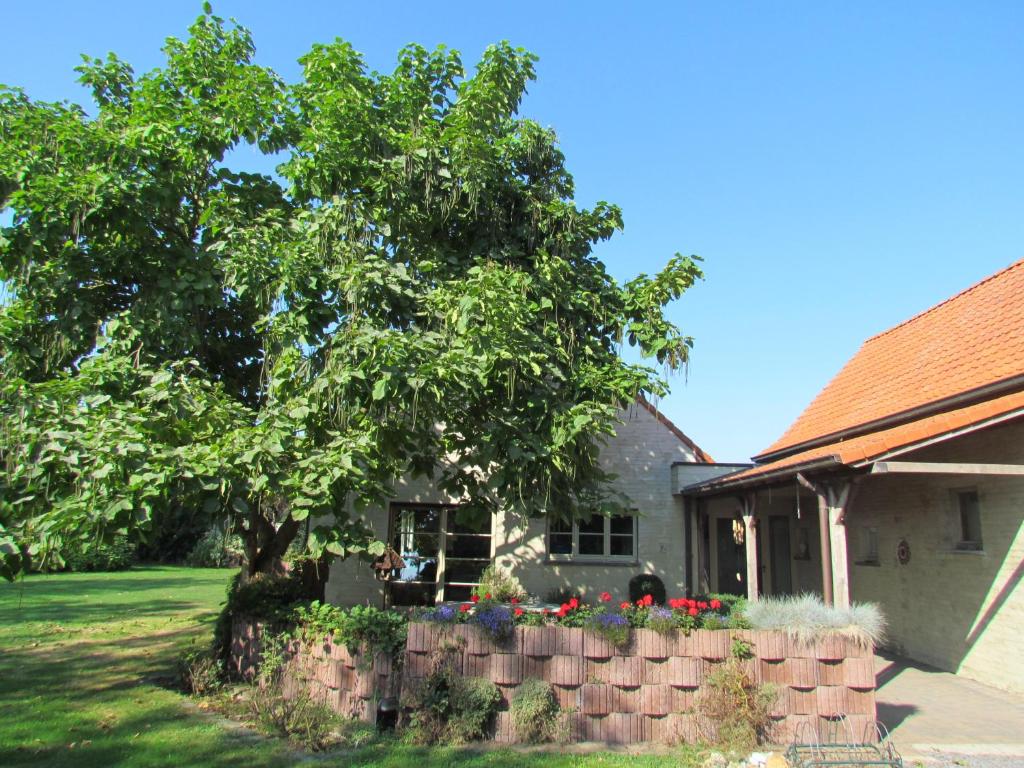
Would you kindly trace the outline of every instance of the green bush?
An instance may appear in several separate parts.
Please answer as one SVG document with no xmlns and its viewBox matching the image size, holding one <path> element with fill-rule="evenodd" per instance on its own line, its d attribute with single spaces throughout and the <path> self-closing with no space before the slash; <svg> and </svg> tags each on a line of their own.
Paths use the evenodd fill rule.
<svg viewBox="0 0 1024 768">
<path fill-rule="evenodd" d="M 363 661 L 372 662 L 372 656 L 379 652 L 389 653 L 393 659 L 398 660 L 404 650 L 407 632 L 407 617 L 400 612 L 381 610 L 371 606 L 357 606 L 347 609 L 314 601 L 307 606 L 300 606 L 294 610 L 294 618 L 299 625 L 303 634 L 309 638 L 316 639 L 332 636 L 334 642 L 344 644 L 352 655 L 365 651 L 367 658 Z"/>
<path fill-rule="evenodd" d="M 556 738 L 561 715 L 560 708 L 551 685 L 544 681 L 534 678 L 526 678 L 517 689 L 510 706 L 511 720 L 517 736 L 520 741 L 533 744 L 551 741 Z"/>
<path fill-rule="evenodd" d="M 485 738 L 502 696 L 496 685 L 483 678 L 465 677 L 452 669 L 450 652 L 441 648 L 434 656 L 431 671 L 413 692 L 408 702 L 413 709 L 409 725 L 409 736 L 415 744 L 461 744 Z"/>
<path fill-rule="evenodd" d="M 227 535 L 217 527 L 212 527 L 206 531 L 185 558 L 185 564 L 192 567 L 228 567 L 241 565 L 244 555 L 242 539 L 236 535 Z"/>
<path fill-rule="evenodd" d="M 267 636 L 265 642 L 259 671 L 250 687 L 249 704 L 254 719 L 266 731 L 283 737 L 307 750 L 320 751 L 332 746 L 339 738 L 336 731 L 341 722 L 340 716 L 326 704 L 313 700 L 304 689 L 286 697 L 284 690 L 284 677 L 288 660 L 286 636 Z"/>
<path fill-rule="evenodd" d="M 726 750 L 744 756 L 758 745 L 770 740 L 771 719 L 770 712 L 777 695 L 775 687 L 769 684 L 761 685 L 755 683 L 744 660 L 738 657 L 749 654 L 749 644 L 746 648 L 733 646 L 734 655 L 726 661 L 718 665 L 709 675 L 699 694 L 696 707 L 704 737 Z"/>
<path fill-rule="evenodd" d="M 492 564 L 487 567 L 481 576 L 480 584 L 473 591 L 478 597 L 483 599 L 489 594 L 494 601 L 501 602 L 509 602 L 514 599 L 519 601 L 526 600 L 527 594 L 519 581 L 512 575 L 498 568 Z"/>
<path fill-rule="evenodd" d="M 206 695 L 221 687 L 224 679 L 224 671 L 223 662 L 212 648 L 199 646 L 194 642 L 178 656 L 177 665 L 180 681 L 184 690 L 195 695 Z"/>
<path fill-rule="evenodd" d="M 136 549 L 126 536 L 117 536 L 109 543 L 93 543 L 74 548 L 64 554 L 65 568 L 70 571 L 76 572 L 99 571 L 115 571 L 126 570 L 134 564 L 136 555 Z"/>
<path fill-rule="evenodd" d="M 663 582 L 658 576 L 651 574 L 638 574 L 630 579 L 628 586 L 630 598 L 630 602 L 634 604 L 646 595 L 651 595 L 655 604 L 660 605 L 664 605 L 666 601 L 666 590 Z"/>
</svg>

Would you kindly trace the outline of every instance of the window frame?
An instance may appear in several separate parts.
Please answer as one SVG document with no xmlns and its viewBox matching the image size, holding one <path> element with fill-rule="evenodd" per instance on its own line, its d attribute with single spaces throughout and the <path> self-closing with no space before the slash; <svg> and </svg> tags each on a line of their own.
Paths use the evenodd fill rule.
<svg viewBox="0 0 1024 768">
<path fill-rule="evenodd" d="M 601 516 L 603 523 L 603 541 L 602 554 L 579 554 L 579 521 L 572 521 L 572 551 L 568 553 L 555 553 L 551 552 L 552 521 L 546 522 L 545 537 L 546 562 L 553 563 L 619 564 L 632 565 L 639 562 L 638 548 L 639 544 L 637 510 L 630 510 L 627 515 L 619 515 L 623 517 L 628 516 L 632 523 L 632 529 L 629 535 L 632 542 L 632 553 L 628 555 L 611 555 L 611 540 L 613 536 L 624 537 L 628 534 L 611 534 L 611 517 Z"/>
<path fill-rule="evenodd" d="M 879 530 L 877 526 L 873 525 L 862 525 L 859 531 L 859 558 L 856 562 L 857 565 L 878 566 L 881 564 L 880 559 Z"/>
<path fill-rule="evenodd" d="M 401 513 L 407 510 L 438 510 L 440 514 L 439 526 L 436 535 L 438 539 L 437 565 L 434 581 L 400 581 L 388 582 L 388 590 L 392 583 L 434 585 L 434 605 L 440 605 L 446 602 L 445 588 L 449 586 L 454 587 L 478 587 L 480 582 L 447 582 L 447 560 L 459 561 L 476 560 L 483 561 L 485 557 L 472 558 L 447 556 L 449 538 L 470 537 L 489 538 L 489 553 L 487 559 L 493 565 L 495 554 L 495 528 L 493 516 L 490 522 L 490 532 L 477 534 L 452 531 L 449 526 L 449 513 L 460 508 L 458 504 L 423 503 L 394 501 L 389 504 L 388 543 L 394 541 L 399 532 L 397 527 Z"/>
<path fill-rule="evenodd" d="M 981 495 L 976 487 L 961 488 L 951 489 L 951 494 L 953 502 L 953 518 L 952 522 L 954 534 L 953 551 L 959 553 L 984 554 L 984 535 L 981 517 Z M 972 512 L 976 518 L 975 523 L 978 535 L 978 539 L 969 539 L 965 537 L 969 525 L 965 525 L 965 513 Z M 968 495 L 974 495 L 974 505 L 973 510 L 965 509 L 963 498 Z"/>
</svg>

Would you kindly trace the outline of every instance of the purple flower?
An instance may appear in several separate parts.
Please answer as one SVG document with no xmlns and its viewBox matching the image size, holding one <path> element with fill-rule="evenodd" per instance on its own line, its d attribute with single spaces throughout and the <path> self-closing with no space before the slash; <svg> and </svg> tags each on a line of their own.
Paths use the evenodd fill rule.
<svg viewBox="0 0 1024 768">
<path fill-rule="evenodd" d="M 445 623 L 453 622 L 457 616 L 455 607 L 450 605 L 443 605 L 427 612 L 422 616 L 425 620 L 434 622 Z"/>
<path fill-rule="evenodd" d="M 496 641 L 508 638 L 514 632 L 514 627 L 511 609 L 504 605 L 487 605 L 477 610 L 470 621 Z"/>
</svg>

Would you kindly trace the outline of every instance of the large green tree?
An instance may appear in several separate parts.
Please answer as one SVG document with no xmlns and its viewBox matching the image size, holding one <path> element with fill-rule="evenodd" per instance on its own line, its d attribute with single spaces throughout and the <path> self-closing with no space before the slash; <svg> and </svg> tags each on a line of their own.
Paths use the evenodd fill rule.
<svg viewBox="0 0 1024 768">
<path fill-rule="evenodd" d="M 168 39 L 165 66 L 138 77 L 117 57 L 84 61 L 80 80 L 93 91 L 93 109 L 34 101 L 17 89 L 0 89 L 0 206 L 11 218 L 0 234 L 0 273 L 9 295 L 0 312 L 0 547 L 5 575 L 60 554 L 72 542 L 128 531 L 141 535 L 170 503 L 199 505 L 227 519 L 247 540 L 249 574 L 271 570 L 308 519 L 310 555 L 333 557 L 382 549 L 351 511 L 388 497 L 391 482 L 403 472 L 422 473 L 465 500 L 464 514 L 487 514 L 499 507 L 527 516 L 579 517 L 615 507 L 596 456 L 603 438 L 613 433 L 620 408 L 642 395 L 665 392 L 661 373 L 685 365 L 691 343 L 664 315 L 664 309 L 701 275 L 693 259 L 675 256 L 661 272 L 619 285 L 591 252 L 621 226 L 620 210 L 604 202 L 581 210 L 553 132 L 517 115 L 536 58 L 504 43 L 490 47 L 470 76 L 453 50 L 406 47 L 391 74 L 373 73 L 345 41 L 316 46 L 300 60 L 304 76 L 293 85 L 253 62 L 254 45 L 247 30 L 224 22 L 206 9 L 184 40 Z M 275 178 L 231 169 L 243 143 L 281 159 Z M 661 369 L 623 362 L 621 345 L 634 345 Z"/>
</svg>

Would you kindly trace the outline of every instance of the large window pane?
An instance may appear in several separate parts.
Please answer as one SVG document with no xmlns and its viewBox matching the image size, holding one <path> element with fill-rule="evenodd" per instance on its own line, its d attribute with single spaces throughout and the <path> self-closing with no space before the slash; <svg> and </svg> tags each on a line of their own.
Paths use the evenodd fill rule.
<svg viewBox="0 0 1024 768">
<path fill-rule="evenodd" d="M 580 533 L 597 534 L 599 533 L 603 535 L 604 529 L 605 518 L 598 515 L 594 515 L 588 520 L 581 520 L 578 524 Z"/>
<path fill-rule="evenodd" d="M 491 537 L 487 535 L 469 534 L 462 535 L 450 535 L 446 537 L 446 557 L 464 557 L 489 558 L 491 553 Z"/>
<path fill-rule="evenodd" d="M 474 560 L 463 560 L 447 559 L 445 566 L 445 583 L 478 583 L 483 571 L 490 564 L 490 559 Z"/>
<path fill-rule="evenodd" d="M 604 555 L 604 534 L 586 534 L 581 531 L 578 538 L 579 544 L 579 555 Z"/>
<path fill-rule="evenodd" d="M 615 556 L 633 556 L 633 536 L 622 536 L 612 535 L 610 538 L 610 555 Z"/>
<path fill-rule="evenodd" d="M 634 518 L 629 515 L 618 515 L 610 518 L 610 533 L 616 534 L 633 535 Z"/>
</svg>

